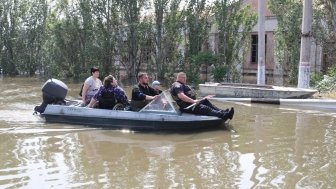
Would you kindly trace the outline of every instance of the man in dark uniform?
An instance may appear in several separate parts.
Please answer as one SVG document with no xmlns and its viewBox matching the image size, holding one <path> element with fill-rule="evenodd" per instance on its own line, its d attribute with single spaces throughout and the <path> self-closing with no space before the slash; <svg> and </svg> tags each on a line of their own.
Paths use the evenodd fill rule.
<svg viewBox="0 0 336 189">
<path fill-rule="evenodd" d="M 181 111 L 184 112 L 202 115 L 215 116 L 221 118 L 225 121 L 228 119 L 232 119 L 234 114 L 234 110 L 233 107 L 229 110 L 222 110 L 211 104 L 207 97 L 204 98 L 199 100 L 196 99 L 196 95 L 195 91 L 185 84 L 186 82 L 186 75 L 184 72 L 180 72 L 177 76 L 176 82 L 173 83 L 171 88 L 170 91 L 173 98 L 179 106 Z M 196 104 L 192 107 L 189 106 L 193 104 Z"/>
<path fill-rule="evenodd" d="M 148 77 L 147 73 L 141 72 L 138 75 L 138 84 L 133 87 L 132 92 L 131 109 L 134 111 L 138 111 L 142 109 L 144 107 L 152 100 L 158 97 L 158 95 L 159 95 L 157 91 L 148 85 Z"/>
</svg>

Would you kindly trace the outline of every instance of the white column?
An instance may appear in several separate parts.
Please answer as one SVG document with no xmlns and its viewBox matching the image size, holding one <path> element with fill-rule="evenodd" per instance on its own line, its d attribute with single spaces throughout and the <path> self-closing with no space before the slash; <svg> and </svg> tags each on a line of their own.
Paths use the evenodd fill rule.
<svg viewBox="0 0 336 189">
<path fill-rule="evenodd" d="M 312 0 L 304 0 L 303 12 L 302 27 L 301 41 L 300 60 L 299 67 L 298 84 L 298 88 L 309 88 L 310 74 L 310 58 L 311 42 L 311 38 L 312 18 Z"/>
<path fill-rule="evenodd" d="M 257 84 L 260 85 L 264 85 L 265 83 L 265 0 L 259 0 L 258 3 L 258 65 L 257 80 Z"/>
</svg>

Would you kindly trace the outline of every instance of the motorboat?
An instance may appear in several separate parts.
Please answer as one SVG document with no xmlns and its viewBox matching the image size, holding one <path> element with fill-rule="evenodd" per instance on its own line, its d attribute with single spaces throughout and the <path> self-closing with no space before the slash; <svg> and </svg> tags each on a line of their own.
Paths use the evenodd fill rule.
<svg viewBox="0 0 336 189">
<path fill-rule="evenodd" d="M 115 108 L 111 110 L 107 109 L 90 108 L 81 106 L 80 100 L 66 100 L 66 94 L 68 90 L 67 86 L 62 81 L 55 79 L 50 79 L 42 86 L 43 100 L 41 105 L 35 107 L 35 111 L 45 118 L 46 122 L 57 123 L 75 124 L 105 128 L 139 130 L 191 130 L 206 128 L 211 128 L 218 127 L 224 123 L 222 119 L 210 116 L 203 116 L 185 113 L 181 113 L 176 103 L 171 97 L 169 92 L 165 91 L 161 93 L 160 97 L 152 101 L 138 112 Z"/>
</svg>

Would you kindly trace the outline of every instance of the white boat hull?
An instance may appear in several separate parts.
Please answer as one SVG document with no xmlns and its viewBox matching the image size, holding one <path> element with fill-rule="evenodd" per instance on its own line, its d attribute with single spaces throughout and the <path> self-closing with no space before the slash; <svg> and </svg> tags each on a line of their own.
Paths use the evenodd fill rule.
<svg viewBox="0 0 336 189">
<path fill-rule="evenodd" d="M 301 98 L 301 99 L 310 97 L 317 92 L 317 90 L 309 89 L 304 89 L 289 87 L 271 86 L 265 85 L 265 86 L 245 84 L 229 84 L 209 83 L 204 84 L 199 84 L 199 89 L 202 96 L 207 96 L 205 95 L 213 94 L 217 97 L 222 97 L 245 98 L 265 98 L 278 99 L 276 98 L 284 99 Z"/>
</svg>

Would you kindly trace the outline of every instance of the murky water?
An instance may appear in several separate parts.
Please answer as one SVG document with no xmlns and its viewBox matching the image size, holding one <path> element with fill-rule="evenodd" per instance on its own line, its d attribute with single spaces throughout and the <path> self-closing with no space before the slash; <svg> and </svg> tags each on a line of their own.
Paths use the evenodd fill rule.
<svg viewBox="0 0 336 189">
<path fill-rule="evenodd" d="M 233 130 L 229 131 L 224 129 L 187 133 L 157 133 L 127 132 L 112 130 L 105 130 L 73 125 L 48 124 L 41 118 L 32 114 L 34 106 L 39 105 L 41 101 L 41 87 L 44 81 L 36 79 L 18 78 L 2 78 L 0 84 L 0 188 L 165 188 L 322 188 L 336 188 L 336 182 L 336 113 L 331 111 L 315 109 L 310 110 L 272 105 L 248 104 L 237 103 L 215 104 L 222 107 L 235 106 L 236 115 L 229 125 Z M 80 84 L 67 84 L 70 89 L 68 99 L 75 98 L 78 93 Z"/>
</svg>

